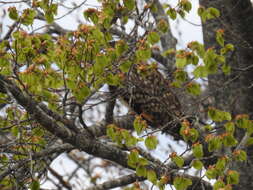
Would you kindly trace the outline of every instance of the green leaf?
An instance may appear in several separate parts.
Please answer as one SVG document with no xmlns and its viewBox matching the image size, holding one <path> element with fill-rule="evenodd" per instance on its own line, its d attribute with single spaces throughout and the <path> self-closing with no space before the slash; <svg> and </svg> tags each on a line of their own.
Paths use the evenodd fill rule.
<svg viewBox="0 0 253 190">
<path fill-rule="evenodd" d="M 201 93 L 201 88 L 200 84 L 193 82 L 192 82 L 188 84 L 186 88 L 187 92 L 193 95 L 200 95 Z"/>
<path fill-rule="evenodd" d="M 233 135 L 229 134 L 226 134 L 224 137 L 223 142 L 224 146 L 228 147 L 229 146 L 235 146 L 238 142 Z"/>
<path fill-rule="evenodd" d="M 207 77 L 208 76 L 208 72 L 205 66 L 200 66 L 196 67 L 194 71 L 193 72 L 193 73 L 195 77 L 196 78 L 200 78 Z"/>
<path fill-rule="evenodd" d="M 157 13 L 158 9 L 156 5 L 156 3 L 152 3 L 150 7 L 151 12 L 153 13 Z"/>
<path fill-rule="evenodd" d="M 211 152 L 212 152 L 221 148 L 222 144 L 222 139 L 221 141 L 220 137 L 213 136 L 205 141 L 209 142 L 208 143 L 208 151 Z"/>
<path fill-rule="evenodd" d="M 126 139 L 126 140 L 130 138 L 131 136 L 129 132 L 130 131 L 128 131 L 124 129 L 123 130 L 122 128 L 121 133 L 124 139 Z"/>
<path fill-rule="evenodd" d="M 186 15 L 184 10 L 180 9 L 176 11 L 178 12 L 177 13 L 183 18 L 185 18 L 185 14 Z"/>
<path fill-rule="evenodd" d="M 140 159 L 139 157 L 138 164 L 140 166 L 147 166 L 149 163 L 145 158 L 141 157 Z"/>
<path fill-rule="evenodd" d="M 205 9 L 204 7 L 200 6 L 197 11 L 198 15 L 201 17 L 202 14 L 204 13 Z"/>
<path fill-rule="evenodd" d="M 221 180 L 217 180 L 214 184 L 213 189 L 215 190 L 219 190 L 224 188 L 225 187 L 225 183 Z"/>
<path fill-rule="evenodd" d="M 6 163 L 10 161 L 9 160 L 8 156 L 7 156 L 4 154 L 2 154 L 0 158 L 0 160 L 2 163 Z"/>
<path fill-rule="evenodd" d="M 172 56 L 173 55 L 174 57 L 175 52 L 176 52 L 174 48 L 172 48 L 165 50 L 162 54 L 162 56 Z"/>
<path fill-rule="evenodd" d="M 191 140 L 191 142 L 196 142 L 196 140 L 197 140 L 199 136 L 199 132 L 194 128 L 190 128 L 189 140 Z"/>
<path fill-rule="evenodd" d="M 166 20 L 164 19 L 160 19 L 157 25 L 157 28 L 160 32 L 165 33 L 168 31 L 169 27 L 169 26 Z"/>
<path fill-rule="evenodd" d="M 222 30 L 218 30 L 216 33 L 216 40 L 222 48 L 223 46 L 224 48 L 224 43 L 225 41 L 223 37 L 224 31 Z"/>
<path fill-rule="evenodd" d="M 127 51 L 129 47 L 128 47 L 127 43 L 126 43 L 122 40 L 118 40 L 120 41 L 117 41 L 115 48 L 116 48 L 116 52 L 118 57 L 122 55 L 125 51 Z"/>
<path fill-rule="evenodd" d="M 147 179 L 154 184 L 156 184 L 157 180 L 157 176 L 154 170 L 148 170 L 147 173 Z"/>
<path fill-rule="evenodd" d="M 176 58 L 176 66 L 177 68 L 181 68 L 181 69 L 185 67 L 188 63 L 187 62 L 187 58 L 185 57 L 183 58 Z"/>
<path fill-rule="evenodd" d="M 99 74 L 103 73 L 104 69 L 109 63 L 109 58 L 105 57 L 107 56 L 103 54 L 100 54 L 96 56 L 96 61 L 94 65 L 94 73 L 99 75 Z"/>
<path fill-rule="evenodd" d="M 148 37 L 147 35 L 147 40 L 152 44 L 154 44 L 158 42 L 159 42 L 160 38 L 159 34 L 156 32 L 149 32 Z"/>
<path fill-rule="evenodd" d="M 229 122 L 232 118 L 230 113 L 228 112 L 223 112 L 221 113 L 223 117 L 223 120 L 228 120 Z"/>
<path fill-rule="evenodd" d="M 90 92 L 90 89 L 86 86 L 82 86 L 79 90 L 74 92 L 75 95 L 78 101 L 80 102 L 84 101 L 87 96 L 89 96 Z"/>
<path fill-rule="evenodd" d="M 247 141 L 246 145 L 249 146 L 253 144 L 253 137 L 249 137 L 247 140 Z"/>
<path fill-rule="evenodd" d="M 39 190 L 40 189 L 40 185 L 39 181 L 35 180 L 34 179 L 30 185 L 31 190 Z"/>
<path fill-rule="evenodd" d="M 235 128 L 235 124 L 232 122 L 227 122 L 225 125 L 226 132 L 232 134 L 234 134 Z"/>
<path fill-rule="evenodd" d="M 195 144 L 194 144 L 192 148 L 194 156 L 197 158 L 202 158 L 203 156 L 203 148 L 202 144 L 197 143 Z"/>
<path fill-rule="evenodd" d="M 249 120 L 249 124 L 246 129 L 247 129 L 247 134 L 249 135 L 253 134 L 253 121 L 251 120 Z"/>
<path fill-rule="evenodd" d="M 122 24 L 127 24 L 127 23 L 129 19 L 130 18 L 126 15 L 125 17 L 124 15 L 121 19 Z"/>
<path fill-rule="evenodd" d="M 8 8 L 9 16 L 10 18 L 14 20 L 18 20 L 18 13 L 16 7 L 10 7 Z"/>
<path fill-rule="evenodd" d="M 187 72 L 184 71 L 180 69 L 177 69 L 174 73 L 175 77 L 174 77 L 178 82 L 182 83 L 187 81 L 188 77 L 188 76 Z"/>
<path fill-rule="evenodd" d="M 106 76 L 106 80 L 105 80 L 108 85 L 111 85 L 116 86 L 120 84 L 120 79 L 118 75 L 114 75 L 111 73 L 110 73 Z"/>
<path fill-rule="evenodd" d="M 145 140 L 145 146 L 150 150 L 156 149 L 158 142 L 157 137 L 155 136 L 148 136 Z"/>
<path fill-rule="evenodd" d="M 198 14 L 201 18 L 202 22 L 205 23 L 206 21 L 206 20 L 214 18 L 216 17 L 212 14 L 216 14 L 215 13 L 211 13 L 210 14 L 210 9 L 205 9 L 204 7 L 200 6 L 198 9 Z M 211 11 L 212 12 L 212 9 Z"/>
<path fill-rule="evenodd" d="M 213 49 L 208 49 L 205 54 L 203 60 L 207 70 L 209 74 L 212 74 L 217 73 L 218 69 L 218 63 L 217 58 L 218 56 Z"/>
<path fill-rule="evenodd" d="M 216 17 L 216 18 L 220 16 L 220 13 L 218 9 L 211 7 L 210 6 L 207 10 L 210 14 L 211 15 L 214 17 Z"/>
<path fill-rule="evenodd" d="M 197 170 L 201 170 L 203 167 L 203 163 L 199 160 L 193 160 L 191 164 L 192 166 L 193 167 Z"/>
<path fill-rule="evenodd" d="M 182 135 L 185 140 L 186 141 L 191 140 L 189 141 L 194 142 L 198 139 L 199 135 L 198 131 L 196 129 L 188 127 L 189 126 L 182 126 L 180 129 L 180 135 Z"/>
<path fill-rule="evenodd" d="M 45 13 L 45 18 L 48 24 L 49 22 L 49 24 L 53 23 L 54 19 L 54 15 L 51 13 L 53 12 L 47 11 Z"/>
<path fill-rule="evenodd" d="M 213 121 L 217 122 L 226 121 L 224 120 L 230 121 L 232 118 L 230 113 L 226 112 L 213 108 L 209 108 L 208 111 L 208 115 Z"/>
<path fill-rule="evenodd" d="M 149 48 L 141 48 L 136 51 L 136 56 L 139 62 L 140 61 L 144 61 L 150 58 L 151 56 L 151 49 Z"/>
<path fill-rule="evenodd" d="M 34 19 L 37 14 L 35 10 L 31 9 L 25 9 L 22 14 L 21 19 L 21 23 L 25 25 L 29 25 L 33 24 Z"/>
<path fill-rule="evenodd" d="M 108 125 L 106 131 L 107 136 L 110 137 L 114 142 L 116 134 L 115 130 L 114 130 L 116 126 L 112 124 L 110 125 Z"/>
<path fill-rule="evenodd" d="M 146 130 L 147 125 L 146 121 L 142 120 L 143 119 L 139 116 L 137 116 L 134 121 L 133 126 L 134 124 L 134 128 L 138 135 L 140 135 L 145 128 Z"/>
<path fill-rule="evenodd" d="M 56 3 L 51 3 L 50 9 L 53 14 L 56 15 L 58 10 L 58 4 Z"/>
<path fill-rule="evenodd" d="M 228 160 L 226 157 L 221 157 L 223 158 L 219 158 L 215 165 L 215 169 L 219 171 L 223 172 L 223 171 L 225 168 L 227 164 Z"/>
<path fill-rule="evenodd" d="M 135 1 L 133 0 L 123 0 L 124 6 L 127 7 L 128 10 L 132 11 L 135 7 Z"/>
<path fill-rule="evenodd" d="M 208 169 L 205 174 L 208 179 L 216 179 L 217 174 L 217 170 L 213 167 L 212 167 L 208 168 Z"/>
<path fill-rule="evenodd" d="M 247 153 L 243 150 L 235 150 L 233 153 L 233 158 L 238 161 L 246 161 L 247 159 Z"/>
<path fill-rule="evenodd" d="M 119 67 L 122 72 L 127 73 L 128 72 L 130 68 L 133 63 L 130 61 L 126 61 L 122 63 L 121 63 Z"/>
<path fill-rule="evenodd" d="M 236 118 L 236 126 L 240 128 L 247 128 L 252 125 L 251 121 L 249 120 L 249 116 L 247 115 L 243 115 L 244 114 L 240 115 L 237 115 Z"/>
<path fill-rule="evenodd" d="M 191 60 L 193 65 L 198 65 L 199 61 L 199 60 L 198 56 L 194 55 L 192 55 Z"/>
<path fill-rule="evenodd" d="M 173 179 L 173 184 L 176 189 L 177 190 L 186 190 L 191 184 L 192 186 L 192 181 L 189 179 L 182 177 L 175 177 L 174 181 Z"/>
<path fill-rule="evenodd" d="M 223 73 L 227 75 L 231 73 L 231 67 L 229 65 L 225 64 L 224 65 L 223 63 L 222 68 Z"/>
<path fill-rule="evenodd" d="M 17 137 L 19 133 L 19 128 L 16 126 L 15 126 L 11 128 L 11 132 L 13 136 Z"/>
<path fill-rule="evenodd" d="M 199 16 L 200 16 L 203 23 L 205 23 L 208 17 L 208 13 L 209 15 L 208 11 L 205 10 L 207 9 L 201 8 L 198 9 Z"/>
<path fill-rule="evenodd" d="M 175 155 L 177 156 L 173 156 L 172 159 L 172 160 L 179 168 L 183 167 L 184 163 L 184 159 L 182 157 Z"/>
<path fill-rule="evenodd" d="M 136 168 L 136 172 L 137 176 L 142 177 L 146 177 L 147 175 L 147 171 L 146 167 L 145 167 L 141 165 L 140 165 Z"/>
<path fill-rule="evenodd" d="M 136 168 L 138 163 L 139 158 L 139 154 L 137 150 L 132 150 L 128 156 L 128 165 L 133 168 Z"/>
<path fill-rule="evenodd" d="M 205 50 L 204 45 L 199 43 L 200 42 L 194 41 L 192 43 L 191 41 L 188 45 L 188 48 L 196 52 L 199 57 L 202 58 L 203 58 L 205 54 Z"/>
<path fill-rule="evenodd" d="M 220 64 L 225 64 L 226 62 L 226 57 L 224 55 L 220 55 L 216 54 L 215 56 L 215 60 Z"/>
<path fill-rule="evenodd" d="M 233 170 L 229 170 L 227 173 L 227 177 L 226 180 L 227 178 L 227 183 L 230 184 L 238 184 L 239 182 L 239 173 L 238 172 Z"/>
<path fill-rule="evenodd" d="M 131 135 L 129 131 L 124 129 L 121 129 L 120 131 L 122 136 L 125 141 L 126 146 L 129 147 L 135 146 L 138 141 L 138 139 Z"/>
<path fill-rule="evenodd" d="M 168 17 L 169 15 L 171 19 L 175 20 L 177 16 L 177 13 L 175 9 L 171 8 L 169 9 L 168 9 L 166 13 L 167 13 Z"/>
<path fill-rule="evenodd" d="M 97 9 L 92 8 L 88 8 L 83 14 L 84 14 L 85 19 L 90 20 L 96 25 L 97 24 L 99 19 L 98 16 L 99 13 Z"/>
<path fill-rule="evenodd" d="M 135 146 L 137 144 L 138 140 L 138 139 L 132 136 L 130 138 L 126 139 L 126 145 L 129 147 Z"/>
<path fill-rule="evenodd" d="M 192 8 L 192 5 L 190 1 L 186 0 L 182 1 L 181 2 L 183 9 L 189 13 Z"/>
<path fill-rule="evenodd" d="M 227 51 L 234 51 L 235 47 L 234 49 L 234 45 L 229 43 L 230 44 L 226 44 L 225 49 L 226 47 Z"/>
</svg>

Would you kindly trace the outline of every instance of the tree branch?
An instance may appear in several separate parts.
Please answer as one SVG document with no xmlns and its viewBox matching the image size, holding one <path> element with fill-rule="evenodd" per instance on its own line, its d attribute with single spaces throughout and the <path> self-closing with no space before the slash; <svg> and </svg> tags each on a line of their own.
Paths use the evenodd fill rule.
<svg viewBox="0 0 253 190">
<path fill-rule="evenodd" d="M 128 174 L 130 175 L 126 175 L 109 181 L 107 181 L 103 183 L 102 184 L 87 188 L 84 190 L 105 190 L 114 188 L 123 186 L 128 185 L 137 181 L 142 181 L 146 179 L 142 177 L 139 177 L 135 174 Z"/>
<path fill-rule="evenodd" d="M 118 148 L 111 146 L 109 146 L 96 140 L 97 139 L 91 138 L 88 134 L 84 132 L 76 134 L 71 131 L 66 127 L 60 126 L 37 105 L 39 104 L 29 96 L 23 93 L 18 86 L 17 86 L 11 81 L 2 75 L 0 75 L 0 88 L 3 88 L 15 98 L 18 104 L 22 105 L 30 115 L 40 123 L 42 127 L 43 127 L 47 130 L 63 140 L 65 142 L 69 143 L 75 147 L 92 155 L 105 159 L 110 160 L 126 168 L 130 168 L 128 164 L 128 154 Z M 172 179 L 175 175 L 176 176 L 180 174 L 176 171 L 170 170 L 170 168 L 165 167 L 161 167 L 161 166 L 151 162 L 150 162 L 146 169 L 152 169 L 156 172 L 159 177 L 165 174 L 170 174 Z M 182 174 L 184 176 L 192 179 L 194 184 L 201 181 L 198 177 L 190 176 L 192 175 Z"/>
</svg>

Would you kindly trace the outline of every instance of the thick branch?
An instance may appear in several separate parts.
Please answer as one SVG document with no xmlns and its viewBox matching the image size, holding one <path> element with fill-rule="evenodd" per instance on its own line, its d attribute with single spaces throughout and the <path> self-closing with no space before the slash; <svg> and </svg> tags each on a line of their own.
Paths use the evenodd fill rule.
<svg viewBox="0 0 253 190">
<path fill-rule="evenodd" d="M 93 187 L 86 188 L 85 190 L 104 190 L 111 189 L 117 187 L 119 187 L 131 184 L 137 181 L 142 181 L 146 178 L 139 177 L 135 174 L 128 174 L 130 175 L 123 176 L 116 179 L 115 179 L 108 181 L 105 182 L 99 185 L 97 185 Z"/>
<path fill-rule="evenodd" d="M 105 159 L 110 160 L 126 168 L 130 168 L 127 163 L 128 157 L 128 153 L 124 152 L 118 148 L 111 146 L 105 144 L 98 141 L 90 136 L 85 132 L 76 134 L 71 131 L 65 126 L 60 126 L 37 105 L 39 104 L 29 96 L 23 93 L 18 86 L 2 75 L 0 75 L 0 88 L 3 88 L 15 98 L 18 104 L 22 105 L 30 115 L 40 123 L 42 127 L 49 131 L 64 141 L 69 143 L 75 147 L 92 155 Z M 170 174 L 172 178 L 177 175 L 180 175 L 176 171 L 174 172 L 169 169 L 171 168 L 163 167 L 151 162 L 150 162 L 146 169 L 152 169 L 156 172 L 159 177 L 165 174 Z M 191 175 L 181 174 L 191 179 L 192 179 L 194 184 L 199 183 L 197 182 L 202 181 L 197 177 L 189 176 Z"/>
</svg>

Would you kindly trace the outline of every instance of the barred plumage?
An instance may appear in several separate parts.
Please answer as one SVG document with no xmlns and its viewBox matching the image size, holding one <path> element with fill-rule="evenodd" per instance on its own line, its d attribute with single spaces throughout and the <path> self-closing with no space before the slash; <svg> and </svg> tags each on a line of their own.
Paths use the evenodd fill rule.
<svg viewBox="0 0 253 190">
<path fill-rule="evenodd" d="M 178 99 L 171 89 L 169 80 L 165 79 L 162 74 L 158 71 L 156 67 L 145 63 L 141 63 L 132 67 L 126 79 L 124 91 L 122 97 L 137 114 L 141 114 L 151 127 L 155 128 L 166 127 L 165 131 L 173 136 L 178 135 L 180 126 L 179 121 L 180 117 L 183 115 L 181 111 L 181 105 Z"/>
</svg>

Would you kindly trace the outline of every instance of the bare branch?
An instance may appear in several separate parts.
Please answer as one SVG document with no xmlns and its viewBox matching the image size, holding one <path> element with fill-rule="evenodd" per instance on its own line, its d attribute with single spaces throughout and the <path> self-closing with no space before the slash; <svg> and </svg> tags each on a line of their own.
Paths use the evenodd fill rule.
<svg viewBox="0 0 253 190">
<path fill-rule="evenodd" d="M 72 190 L 72 188 L 70 184 L 66 181 L 65 181 L 61 175 L 60 174 L 50 167 L 49 166 L 49 170 L 53 176 L 57 178 L 59 180 L 60 184 L 63 184 L 61 185 L 69 190 Z"/>
<path fill-rule="evenodd" d="M 130 175 L 123 176 L 116 179 L 112 179 L 114 180 L 107 181 L 99 185 L 87 188 L 84 190 L 105 190 L 117 187 L 119 187 L 123 186 L 128 185 L 135 182 L 136 181 L 142 181 L 146 179 L 142 177 L 139 177 L 135 174 L 128 174 Z"/>
</svg>

